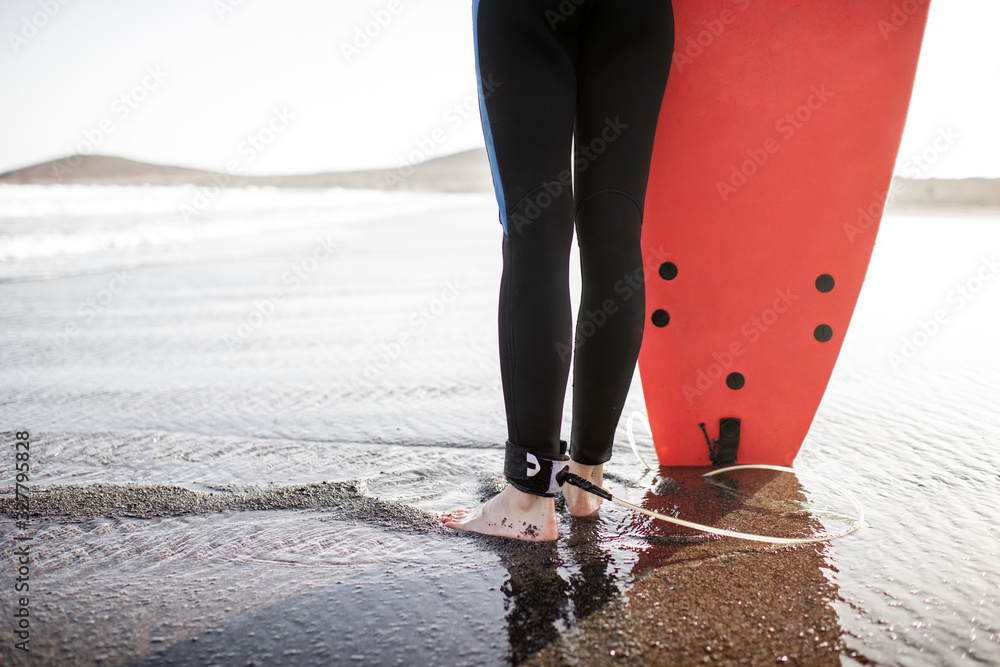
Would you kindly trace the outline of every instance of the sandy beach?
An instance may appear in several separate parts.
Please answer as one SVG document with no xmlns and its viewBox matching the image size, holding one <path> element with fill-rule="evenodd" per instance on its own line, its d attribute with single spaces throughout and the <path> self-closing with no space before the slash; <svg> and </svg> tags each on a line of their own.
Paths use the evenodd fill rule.
<svg viewBox="0 0 1000 667">
<path fill-rule="evenodd" d="M 991 208 L 892 208 L 883 222 L 867 282 L 826 396 L 795 465 L 846 485 L 864 504 L 868 525 L 851 536 L 821 546 L 783 547 L 713 538 L 607 505 L 598 520 L 579 520 L 561 511 L 558 542 L 526 544 L 450 531 L 436 521 L 438 511 L 476 504 L 499 490 L 504 421 L 495 335 L 501 235 L 492 194 L 254 187 L 225 189 L 186 219 L 179 211 L 205 193 L 196 185 L 40 185 L 0 184 L 3 438 L 7 459 L 0 477 L 0 589 L 6 612 L 0 624 L 0 662 L 21 665 L 603 665 L 783 664 L 962 665 L 1000 663 L 1000 543 L 993 508 L 998 493 L 1000 362 L 994 346 L 1000 310 L 1000 212 Z M 773 534 L 806 534 L 837 528 L 819 509 L 851 510 L 820 482 L 779 473 L 736 472 L 711 483 L 696 469 L 643 470 L 629 446 L 622 420 L 607 477 L 614 493 L 647 507 L 720 527 Z M 16 649 L 17 553 L 30 543 L 30 653 Z M 14 448 L 18 433 L 30 433 L 30 509 L 25 524 L 16 524 Z M 625 412 L 644 411 L 639 375 L 635 375 Z M 640 432 L 640 450 L 652 460 L 651 442 Z"/>
</svg>

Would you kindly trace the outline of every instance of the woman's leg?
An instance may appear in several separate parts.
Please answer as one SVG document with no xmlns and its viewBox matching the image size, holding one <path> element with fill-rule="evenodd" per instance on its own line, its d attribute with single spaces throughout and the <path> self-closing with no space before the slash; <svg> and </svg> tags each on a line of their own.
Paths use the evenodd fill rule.
<svg viewBox="0 0 1000 667">
<path fill-rule="evenodd" d="M 584 8 L 567 19 L 553 22 L 551 16 L 560 16 L 560 0 L 476 0 L 473 9 L 482 119 L 503 228 L 503 263 L 498 314 L 501 372 L 508 428 L 505 473 L 512 486 L 475 512 L 455 512 L 447 525 L 474 531 L 527 539 L 553 539 L 557 536 L 551 472 L 563 463 L 566 444 L 560 441 L 561 416 L 570 366 L 572 316 L 568 278 L 575 209 L 571 186 L 571 148 L 576 109 L 576 34 L 583 20 Z"/>
<path fill-rule="evenodd" d="M 602 482 L 603 463 L 610 459 L 614 436 L 633 374 L 644 328 L 644 283 L 640 243 L 642 214 L 656 125 L 673 49 L 673 16 L 669 0 L 596 0 L 581 36 L 576 134 L 576 228 L 581 257 L 582 295 L 577 321 L 573 375 L 573 423 L 570 448 L 571 471 L 597 484 Z M 600 507 L 600 498 L 566 485 L 564 492 L 569 510 L 576 515 L 591 515 Z"/>
</svg>

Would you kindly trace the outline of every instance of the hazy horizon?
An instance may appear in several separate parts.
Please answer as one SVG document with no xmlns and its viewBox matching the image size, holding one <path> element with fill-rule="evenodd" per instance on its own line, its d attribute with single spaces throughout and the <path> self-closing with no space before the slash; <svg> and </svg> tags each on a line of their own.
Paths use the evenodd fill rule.
<svg viewBox="0 0 1000 667">
<path fill-rule="evenodd" d="M 484 146 L 477 108 L 471 29 L 471 0 L 367 0 L 333 5 L 316 0 L 287 0 L 281 3 L 245 0 L 177 0 L 168 4 L 142 0 L 94 0 L 85 4 L 60 0 L 8 0 L 0 9 L 5 44 L 0 49 L 0 85 L 10 92 L 0 106 L 0 173 L 87 151 L 140 161 L 215 171 L 237 158 L 245 175 L 283 175 L 390 168 Z M 990 33 L 1000 21 L 1000 4 L 986 0 L 933 2 L 909 116 L 895 173 L 909 177 L 1000 176 L 1000 130 L 993 120 L 1000 115 L 1000 88 L 981 83 L 1000 80 L 1000 46 Z M 934 159 L 919 159 L 927 151 Z"/>
</svg>

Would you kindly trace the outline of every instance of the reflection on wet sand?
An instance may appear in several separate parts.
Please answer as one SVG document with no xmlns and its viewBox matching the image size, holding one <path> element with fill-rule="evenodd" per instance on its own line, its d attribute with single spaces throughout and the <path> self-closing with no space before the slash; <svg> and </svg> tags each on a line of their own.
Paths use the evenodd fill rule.
<svg viewBox="0 0 1000 667">
<path fill-rule="evenodd" d="M 500 588 L 504 592 L 510 664 L 518 664 L 554 641 L 564 632 L 617 596 L 621 579 L 611 554 L 602 543 L 597 520 L 569 518 L 570 528 L 568 538 L 558 543 L 524 544 L 505 542 L 500 549 L 500 562 L 507 569 L 508 577 Z"/>
<path fill-rule="evenodd" d="M 60 568 L 109 567 L 122 559 L 174 571 L 158 554 L 190 543 L 202 525 L 224 525 L 229 541 L 190 544 L 206 571 L 193 577 L 257 579 L 263 584 L 240 603 L 224 595 L 210 605 L 211 619 L 175 634 L 133 618 L 119 623 L 141 637 L 156 634 L 175 643 L 157 648 L 141 640 L 127 652 L 149 665 L 169 659 L 196 663 L 220 655 L 248 661 L 269 654 L 273 643 L 302 652 L 289 664 L 320 665 L 330 657 L 364 656 L 379 663 L 419 657 L 445 664 L 600 664 L 630 657 L 637 664 L 685 664 L 704 660 L 747 663 L 838 664 L 844 649 L 837 615 L 831 605 L 839 591 L 827 575 L 826 546 L 774 547 L 727 538 L 716 538 L 610 506 L 596 519 L 576 519 L 560 509 L 560 540 L 553 543 L 530 543 L 443 530 L 433 516 L 408 505 L 367 496 L 356 483 L 320 483 L 270 489 L 209 494 L 164 486 L 112 485 L 53 487 L 36 492 L 31 515 L 38 526 L 99 516 L 138 523 L 106 544 L 88 533 L 80 537 L 90 561 L 65 561 L 74 548 L 55 550 L 43 562 L 52 591 L 76 599 L 52 577 Z M 824 530 L 816 519 L 800 511 L 806 499 L 794 476 L 768 471 L 740 471 L 705 480 L 698 469 L 664 469 L 644 485 L 616 478 L 617 493 L 644 493 L 640 504 L 658 512 L 735 530 L 778 536 L 814 535 Z M 163 603 L 185 593 L 156 578 L 149 582 L 152 598 Z M 319 587 L 302 589 L 274 573 L 297 571 Z M 446 629 L 461 624 L 467 631 L 463 643 L 442 642 Z M 89 585 L 118 590 L 109 572 L 89 579 Z M 479 488 L 483 500 L 500 487 L 490 477 Z M 385 544 L 395 556 L 381 561 L 371 544 Z M 63 618 L 76 616 L 75 606 L 64 599 Z M 196 521 L 173 528 L 162 522 L 176 518 Z M 331 558 L 340 544 L 345 551 L 343 562 Z M 189 564 L 193 555 L 182 550 L 176 557 Z M 9 511 L 9 498 L 0 498 L 0 512 Z M 257 630 L 270 625 L 272 631 L 258 639 Z M 101 545 L 115 548 L 102 559 Z M 364 568 L 359 560 L 385 564 Z M 244 610 L 232 618 L 228 606 Z M 238 510 L 254 510 L 244 520 Z"/>
<path fill-rule="evenodd" d="M 636 515 L 623 530 L 647 539 L 632 570 L 636 581 L 623 597 L 614 599 L 529 660 L 527 665 L 618 664 L 626 657 L 632 664 L 668 664 L 719 663 L 839 665 L 844 650 L 838 616 L 832 605 L 838 594 L 837 586 L 826 574 L 825 544 L 777 548 L 733 539 L 698 539 L 692 531 Z M 752 533 L 776 536 L 816 535 L 825 531 L 817 520 L 798 511 L 806 499 L 793 475 L 768 471 L 739 472 L 712 484 L 700 477 L 702 469 L 662 469 L 641 503 L 646 508 L 704 523 Z"/>
</svg>

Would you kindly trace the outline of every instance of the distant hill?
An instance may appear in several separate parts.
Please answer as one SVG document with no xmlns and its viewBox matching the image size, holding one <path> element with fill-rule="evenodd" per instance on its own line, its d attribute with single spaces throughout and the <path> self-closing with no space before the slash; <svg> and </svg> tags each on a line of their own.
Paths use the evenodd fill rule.
<svg viewBox="0 0 1000 667">
<path fill-rule="evenodd" d="M 957 206 L 1000 207 L 1000 179 L 990 178 L 940 179 L 901 179 L 897 177 L 893 187 L 897 192 L 889 204 L 893 207 L 940 207 Z"/>
<path fill-rule="evenodd" d="M 171 185 L 190 184 L 208 186 L 223 184 L 227 186 L 264 186 L 310 188 L 342 187 L 349 188 L 394 189 L 446 192 L 493 192 L 492 181 L 485 149 L 477 149 L 432 159 L 408 169 L 385 169 L 284 176 L 237 176 L 181 167 L 150 164 L 111 156 L 72 156 L 0 174 L 0 183 L 138 185 Z M 892 208 L 913 207 L 979 206 L 1000 207 L 1000 179 L 977 178 L 957 179 L 896 179 Z"/>
<path fill-rule="evenodd" d="M 313 188 L 331 187 L 418 190 L 445 192 L 489 192 L 493 189 L 486 149 L 477 149 L 432 159 L 407 169 L 385 169 L 284 176 L 237 176 L 182 167 L 151 164 L 112 156 L 75 156 L 47 162 L 0 174 L 0 183 L 45 184 L 156 185 L 174 185 L 189 184 L 209 186 L 222 184 L 228 186 L 263 186 Z"/>
</svg>

